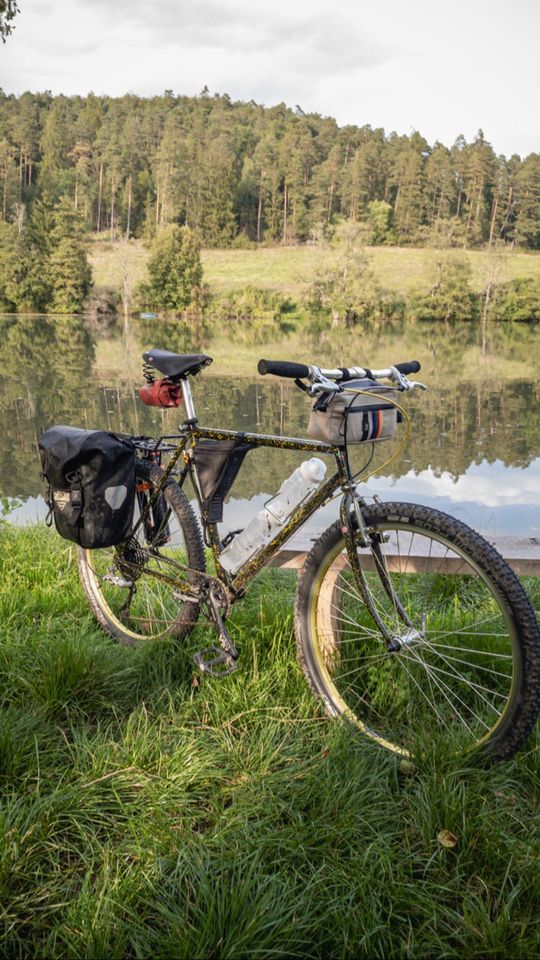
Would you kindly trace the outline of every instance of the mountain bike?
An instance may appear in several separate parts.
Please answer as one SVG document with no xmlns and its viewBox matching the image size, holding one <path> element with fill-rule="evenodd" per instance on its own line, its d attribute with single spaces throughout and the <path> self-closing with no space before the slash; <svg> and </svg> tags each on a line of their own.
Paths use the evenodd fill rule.
<svg viewBox="0 0 540 960">
<path fill-rule="evenodd" d="M 348 440 L 329 441 L 239 432 L 199 425 L 190 382 L 212 359 L 204 354 L 183 355 L 157 349 L 143 354 L 149 389 L 166 387 L 167 405 L 185 404 L 186 418 L 174 435 L 132 438 L 136 448 L 136 508 L 130 536 L 119 545 L 101 550 L 78 549 L 81 582 L 99 624 L 122 643 L 138 644 L 166 637 L 185 639 L 202 614 L 216 628 L 216 644 L 193 654 L 196 667 L 205 675 L 222 680 L 235 671 L 241 659 L 227 628 L 227 616 L 253 580 L 318 508 L 340 495 L 339 517 L 312 546 L 298 578 L 294 618 L 299 663 L 311 689 L 329 715 L 346 719 L 369 741 L 404 758 L 440 742 L 454 751 L 481 751 L 497 761 L 509 757 L 525 743 L 540 710 L 540 635 L 533 609 L 515 574 L 492 546 L 462 522 L 428 506 L 362 497 L 352 471 Z M 227 569 L 224 556 L 238 530 L 220 539 L 223 502 L 249 450 L 264 447 L 333 457 L 335 470 L 308 493 L 236 570 Z M 408 417 L 396 397 L 424 386 L 408 378 L 421 367 L 415 361 L 377 370 L 359 367 L 328 369 L 297 363 L 261 360 L 258 372 L 293 379 L 320 407 L 352 391 L 346 411 L 360 410 L 367 445 L 377 439 L 370 429 L 379 429 L 383 409 Z M 200 525 L 182 485 L 190 478 L 200 510 Z M 212 557 L 214 572 L 207 570 L 206 555 Z M 395 394 L 390 400 L 384 390 L 390 385 Z M 361 393 L 364 407 L 353 406 Z"/>
</svg>

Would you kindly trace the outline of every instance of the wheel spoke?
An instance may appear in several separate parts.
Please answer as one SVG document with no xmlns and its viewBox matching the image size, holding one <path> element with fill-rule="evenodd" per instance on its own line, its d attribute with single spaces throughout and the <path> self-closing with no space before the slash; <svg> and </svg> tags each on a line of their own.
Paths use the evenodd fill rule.
<svg viewBox="0 0 540 960">
<path fill-rule="evenodd" d="M 322 577 L 316 599 L 321 611 L 310 621 L 320 633 L 321 652 L 318 662 L 326 663 L 327 673 L 316 682 L 335 712 L 347 711 L 358 718 L 366 735 L 401 752 L 409 751 L 412 744 L 432 739 L 434 730 L 460 732 L 460 746 L 486 746 L 497 728 L 497 745 L 502 742 L 500 716 L 508 717 L 517 700 L 513 694 L 521 650 L 519 636 L 519 613 L 505 593 L 499 560 L 491 557 L 489 545 L 452 519 L 415 505 L 378 505 L 366 509 L 365 521 L 373 539 L 372 552 L 358 546 L 358 555 L 363 574 L 363 582 L 355 583 L 354 568 L 335 563 L 344 549 L 344 539 L 336 523 L 334 549 L 321 551 Z"/>
</svg>

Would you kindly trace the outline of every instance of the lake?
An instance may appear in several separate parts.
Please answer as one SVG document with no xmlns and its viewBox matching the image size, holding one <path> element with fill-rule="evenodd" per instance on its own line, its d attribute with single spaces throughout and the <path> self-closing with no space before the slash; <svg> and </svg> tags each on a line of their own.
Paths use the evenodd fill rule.
<svg viewBox="0 0 540 960">
<path fill-rule="evenodd" d="M 523 325 L 492 332 L 493 355 L 498 361 L 496 377 L 490 364 L 480 368 L 469 352 L 476 334 L 469 323 L 460 327 L 423 327 L 408 331 L 385 331 L 386 362 L 420 358 L 424 368 L 420 376 L 430 389 L 404 397 L 413 424 L 405 452 L 362 487 L 364 494 L 431 504 L 460 518 L 485 533 L 540 537 L 540 451 L 539 382 L 531 373 L 531 359 L 540 359 L 539 331 Z M 4 365 L 0 375 L 0 490 L 4 516 L 16 525 L 44 519 L 46 511 L 36 443 L 42 428 L 58 423 L 152 435 L 173 432 L 180 420 L 179 412 L 144 407 L 136 393 L 143 380 L 97 375 L 94 346 L 81 318 L 11 317 L 0 317 Z M 204 372 L 191 381 L 197 410 L 203 425 L 297 436 L 304 436 L 311 402 L 288 381 L 260 377 L 253 362 L 253 378 L 223 377 Z M 303 458 L 303 454 L 261 450 L 250 452 L 226 507 L 224 530 L 243 526 Z M 376 354 L 376 332 L 355 345 L 349 363 L 363 363 Z M 393 443 L 378 443 L 373 466 L 382 465 L 396 448 Z M 308 345 L 300 357 L 297 346 L 291 358 L 308 362 L 323 359 Z M 355 447 L 354 464 L 358 470 L 367 459 L 365 447 Z M 325 345 L 324 355 L 328 365 L 341 364 L 341 358 Z M 459 350 L 469 351 L 465 374 L 461 369 Z M 336 515 L 335 504 L 326 508 L 326 520 Z M 260 346 L 259 356 L 272 356 L 270 347 Z"/>
</svg>

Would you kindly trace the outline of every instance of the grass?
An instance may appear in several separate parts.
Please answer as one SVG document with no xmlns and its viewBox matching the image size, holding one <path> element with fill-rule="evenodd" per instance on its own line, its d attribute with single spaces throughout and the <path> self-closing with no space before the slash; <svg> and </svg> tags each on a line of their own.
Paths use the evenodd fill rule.
<svg viewBox="0 0 540 960">
<path fill-rule="evenodd" d="M 350 729 L 324 718 L 309 694 L 295 659 L 291 612 L 294 576 L 276 571 L 267 573 L 234 613 L 232 630 L 242 649 L 242 671 L 222 682 L 196 678 L 183 651 L 168 641 L 144 651 L 117 646 L 96 627 L 84 602 L 69 546 L 44 528 L 1 531 L 0 759 L 0 955 L 8 957 L 357 957 L 528 957 L 539 956 L 537 807 L 540 765 L 536 740 L 513 761 L 489 770 L 456 761 L 440 767 L 428 762 L 406 776 L 391 758 L 352 738 Z M 458 836 L 457 847 L 446 850 L 436 839 L 443 828 Z M 210 639 L 202 628 L 197 639 L 201 646 Z"/>
<path fill-rule="evenodd" d="M 249 285 L 276 290 L 293 298 L 298 297 L 310 282 L 315 270 L 324 270 L 324 256 L 317 246 L 277 246 L 245 250 L 209 249 L 203 251 L 204 277 L 212 292 L 223 293 Z M 366 248 L 373 271 L 385 289 L 405 294 L 418 287 L 428 288 L 430 282 L 432 264 L 437 252 L 428 248 L 394 247 L 383 246 Z M 126 259 L 129 274 L 134 285 L 143 280 L 148 253 L 139 239 L 113 245 L 107 241 L 94 238 L 90 247 L 90 256 L 96 285 L 120 290 L 122 285 L 122 258 Z M 540 253 L 510 250 L 505 252 L 497 282 L 503 282 L 517 277 L 540 276 Z M 449 255 L 459 257 L 466 256 L 472 267 L 472 287 L 478 291 L 485 288 L 490 272 L 490 253 L 484 250 L 452 250 Z"/>
</svg>

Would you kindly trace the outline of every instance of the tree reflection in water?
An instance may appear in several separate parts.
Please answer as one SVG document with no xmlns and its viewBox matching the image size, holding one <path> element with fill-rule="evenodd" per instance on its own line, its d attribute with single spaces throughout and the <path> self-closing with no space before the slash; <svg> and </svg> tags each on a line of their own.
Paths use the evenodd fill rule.
<svg viewBox="0 0 540 960">
<path fill-rule="evenodd" d="M 98 381 L 94 367 L 95 349 L 83 317 L 0 317 L 4 361 L 0 378 L 0 496 L 24 499 L 43 494 L 36 444 L 40 431 L 55 422 L 152 435 L 174 432 L 179 421 L 177 412 L 143 407 L 136 395 L 137 384 L 123 379 L 121 370 L 116 381 Z M 540 388 L 537 381 L 520 379 L 502 381 L 485 376 L 458 380 L 459 364 L 455 358 L 463 355 L 478 336 L 471 323 L 442 328 L 440 324 L 415 327 L 410 338 L 403 331 L 383 336 L 386 360 L 430 357 L 425 365 L 429 391 L 405 399 L 412 418 L 412 429 L 405 452 L 382 476 L 397 478 L 420 474 L 457 480 L 474 464 L 496 464 L 499 483 L 502 466 L 526 469 L 540 452 L 540 419 L 537 415 Z M 201 423 L 229 428 L 304 436 L 310 401 L 289 382 L 259 378 L 254 369 L 253 380 L 204 375 L 195 379 L 193 389 Z M 233 488 L 234 497 L 252 497 L 258 493 L 271 493 L 298 464 L 301 454 L 259 450 L 251 453 Z M 529 360 L 538 334 L 524 325 L 494 325 L 490 335 L 494 351 L 511 361 Z M 452 357 L 455 379 L 443 384 L 441 370 Z M 378 445 L 374 464 L 389 459 L 390 444 Z M 361 347 L 366 358 L 381 353 L 380 335 L 377 349 L 367 342 Z M 355 448 L 354 461 L 359 468 L 366 459 L 365 448 Z M 397 495 L 387 479 L 381 482 L 385 497 Z M 318 344 L 318 352 L 323 351 L 330 363 L 331 346 Z M 369 487 L 376 492 L 376 478 Z"/>
</svg>

